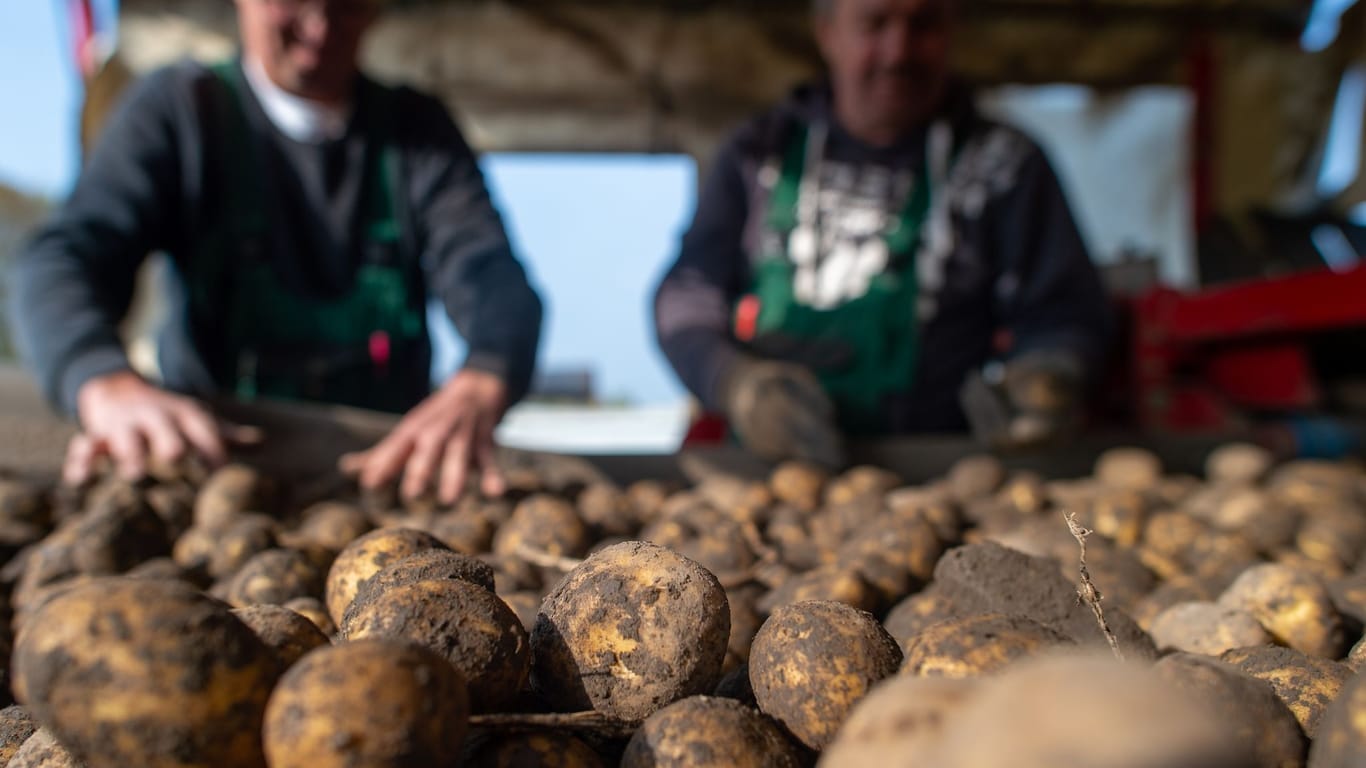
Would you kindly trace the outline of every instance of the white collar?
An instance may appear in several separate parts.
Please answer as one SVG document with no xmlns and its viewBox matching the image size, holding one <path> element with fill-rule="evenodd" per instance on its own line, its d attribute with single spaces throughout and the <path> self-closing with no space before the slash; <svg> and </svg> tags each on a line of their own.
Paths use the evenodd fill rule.
<svg viewBox="0 0 1366 768">
<path fill-rule="evenodd" d="M 316 144 L 339 138 L 345 134 L 351 113 L 351 103 L 334 106 L 324 104 L 289 93 L 271 81 L 260 62 L 254 58 L 244 57 L 243 67 L 248 82 L 267 116 L 275 127 L 292 140 L 305 143 Z"/>
</svg>

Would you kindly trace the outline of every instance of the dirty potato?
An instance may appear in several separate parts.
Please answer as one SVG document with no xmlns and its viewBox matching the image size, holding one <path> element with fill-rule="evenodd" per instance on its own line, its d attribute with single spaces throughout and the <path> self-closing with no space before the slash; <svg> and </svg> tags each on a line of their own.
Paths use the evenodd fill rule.
<svg viewBox="0 0 1366 768">
<path fill-rule="evenodd" d="M 1224 662 L 1207 656 L 1179 652 L 1165 656 L 1152 667 L 1157 675 L 1185 693 L 1189 699 L 1212 713 L 1235 738 L 1249 746 L 1256 757 L 1256 765 L 1265 767 L 1302 765 L 1308 743 L 1294 716 L 1266 682 L 1252 677 Z"/>
<path fill-rule="evenodd" d="M 1216 657 L 1228 650 L 1273 642 L 1272 638 L 1252 614 L 1242 610 L 1219 605 L 1211 602 L 1194 601 L 1178 603 L 1169 607 L 1154 618 L 1149 631 L 1159 651 L 1177 650 Z"/>
<path fill-rule="evenodd" d="M 38 727 L 32 717 L 21 705 L 11 705 L 0 710 L 0 766 L 7 766 L 20 747 L 34 732 Z"/>
<path fill-rule="evenodd" d="M 309 621 L 322 632 L 325 636 L 330 638 L 336 634 L 336 628 L 322 602 L 316 598 L 308 597 L 290 599 L 280 606 L 299 614 Z"/>
<path fill-rule="evenodd" d="M 293 534 L 294 538 L 310 544 L 327 548 L 338 553 L 354 540 L 369 532 L 374 527 L 366 513 L 354 504 L 337 501 L 325 501 L 314 504 L 302 512 L 302 521 Z"/>
<path fill-rule="evenodd" d="M 1349 680 L 1321 717 L 1317 736 L 1310 749 L 1308 765 L 1314 768 L 1360 768 L 1366 755 L 1366 675 L 1357 674 Z"/>
<path fill-rule="evenodd" d="M 510 705 L 521 691 L 529 673 L 531 660 L 528 635 L 517 615 L 492 592 L 476 584 L 461 580 L 444 579 L 415 581 L 394 586 L 358 597 L 349 607 L 341 625 L 342 635 L 349 640 L 369 638 L 395 638 L 416 642 L 438 653 L 461 672 L 472 693 L 471 708 L 476 713 L 501 711 Z"/>
<path fill-rule="evenodd" d="M 1111 487 L 1144 491 L 1152 490 L 1162 477 L 1162 467 L 1161 460 L 1151 452 L 1144 449 L 1132 447 L 1122 447 L 1107 450 L 1097 459 L 1093 475 L 1103 485 Z"/>
<path fill-rule="evenodd" d="M 274 652 L 281 671 L 287 670 L 305 654 L 317 647 L 329 644 L 329 639 L 315 624 L 300 614 L 278 605 L 263 604 L 233 609 L 232 613 L 252 630 L 263 643 Z"/>
<path fill-rule="evenodd" d="M 1341 658 L 1346 648 L 1345 632 L 1342 619 L 1333 605 L 1327 590 L 1319 580 L 1300 571 L 1278 564 L 1265 564 L 1246 569 L 1219 598 L 1218 603 L 1222 606 L 1244 610 L 1256 617 L 1272 636 L 1285 645 L 1315 655 L 1331 659 Z"/>
<path fill-rule="evenodd" d="M 16 696 L 37 720 L 48 725 L 71 753 L 94 768 L 137 765 L 152 768 L 264 765 L 258 733 L 266 699 L 279 671 L 272 653 L 228 608 L 182 583 L 112 578 L 99 580 L 68 591 L 39 608 L 17 640 L 13 663 Z"/>
<path fill-rule="evenodd" d="M 373 594 L 397 586 L 418 581 L 452 579 L 466 581 L 492 592 L 495 587 L 494 569 L 486 563 L 473 557 L 444 549 L 433 549 L 417 552 L 393 562 L 362 583 L 353 602 L 364 600 Z"/>
<path fill-rule="evenodd" d="M 318 648 L 306 655 L 284 674 L 267 703 L 262 739 L 270 768 L 406 768 L 410 766 L 455 766 L 468 725 L 468 696 L 462 675 L 436 653 L 422 646 L 395 640 L 363 640 Z"/>
<path fill-rule="evenodd" d="M 26 740 L 21 744 L 7 764 L 7 768 L 88 768 L 85 764 L 76 759 L 55 737 L 51 731 L 45 728 L 39 728 Z"/>
<path fill-rule="evenodd" d="M 227 591 L 227 602 L 237 608 L 259 604 L 280 605 L 298 597 L 319 597 L 322 593 L 326 571 L 307 554 L 295 549 L 278 548 L 261 552 L 244 563 L 231 578 Z"/>
<path fill-rule="evenodd" d="M 934 752 L 942 735 L 944 723 L 958 711 L 980 685 L 973 679 L 896 676 L 879 683 L 855 706 L 829 746 L 821 753 L 819 768 L 864 768 L 868 766 L 905 765 L 934 765 Z"/>
<path fill-rule="evenodd" d="M 1233 738 L 1214 715 L 1187 699 L 1181 691 L 1140 665 L 1119 663 L 1108 654 L 1033 658 L 1010 668 L 989 685 L 984 685 L 947 719 L 937 758 L 931 763 L 942 768 L 968 768 L 978 766 L 1011 766 L 1015 768 L 1052 768 L 1063 765 L 1114 768 L 1252 768 L 1256 765 L 1245 744 Z"/>
<path fill-rule="evenodd" d="M 896 642 L 870 614 L 835 601 L 810 601 L 777 608 L 760 629 L 751 647 L 750 680 L 761 711 L 778 721 L 803 744 L 816 751 L 828 744 L 853 706 L 877 682 L 895 673 L 903 656 Z"/>
<path fill-rule="evenodd" d="M 729 636 L 729 611 L 725 594 L 714 576 L 696 563 L 662 547 L 643 542 L 625 542 L 598 552 L 566 575 L 544 601 L 531 636 L 533 651 L 532 686 L 555 708 L 566 711 L 593 709 L 624 720 L 642 720 L 658 709 L 685 696 L 711 692 L 719 681 Z"/>
<path fill-rule="evenodd" d="M 1295 716 L 1305 733 L 1311 740 L 1316 738 L 1319 722 L 1324 711 L 1338 695 L 1353 672 L 1347 665 L 1324 658 L 1312 656 L 1290 648 L 1268 645 L 1234 649 L 1223 654 L 1220 658 L 1248 675 L 1266 681 Z"/>
<path fill-rule="evenodd" d="M 779 464 L 771 473 L 769 479 L 769 486 L 773 495 L 777 500 L 791 505 L 805 512 L 813 512 L 820 507 L 826 483 L 830 480 L 830 474 L 825 470 L 813 464 L 799 461 L 788 461 Z"/>
<path fill-rule="evenodd" d="M 676 702 L 652 714 L 633 735 L 626 748 L 620 768 L 653 768 L 667 766 L 688 766 L 692 768 L 797 768 L 803 764 L 795 747 L 775 724 L 755 710 L 730 699 L 705 696 L 693 696 Z"/>
<path fill-rule="evenodd" d="M 1020 659 L 1036 656 L 1052 649 L 1075 647 L 1074 641 L 1056 631 L 1023 616 L 1000 614 L 981 614 L 942 622 L 932 625 L 908 641 L 900 671 L 903 676 L 968 678 L 994 674 Z"/>
<path fill-rule="evenodd" d="M 413 529 L 399 528 L 386 528 L 370 532 L 350 543 L 337 557 L 330 568 L 325 584 L 324 602 L 334 623 L 340 625 L 346 609 L 354 599 L 362 583 L 390 564 L 404 557 L 427 549 L 446 549 L 445 545 L 431 534 Z"/>
<path fill-rule="evenodd" d="M 200 488 L 194 503 L 194 525 L 210 530 L 222 530 L 236 517 L 246 512 L 267 512 L 271 493 L 270 481 L 257 469 L 241 464 L 229 464 L 215 470 Z"/>
</svg>

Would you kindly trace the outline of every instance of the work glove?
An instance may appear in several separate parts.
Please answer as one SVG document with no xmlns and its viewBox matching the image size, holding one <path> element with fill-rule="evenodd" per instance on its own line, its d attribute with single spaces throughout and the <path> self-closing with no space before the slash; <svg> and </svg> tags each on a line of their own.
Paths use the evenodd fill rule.
<svg viewBox="0 0 1366 768">
<path fill-rule="evenodd" d="M 1071 435 L 1076 429 L 1081 404 L 1082 370 L 1079 359 L 1072 353 L 1060 350 L 1040 350 L 1023 354 L 1006 362 L 993 362 L 970 374 L 960 389 L 960 401 L 975 437 L 990 448 L 1005 450 L 1022 449 L 1054 444 Z"/>
<path fill-rule="evenodd" d="M 724 377 L 722 391 L 723 406 L 729 423 L 746 449 L 759 457 L 773 461 L 796 459 L 808 461 L 833 469 L 841 468 L 845 462 L 843 440 L 836 426 L 834 406 L 816 377 L 810 370 L 798 364 L 741 355 L 730 367 Z"/>
</svg>

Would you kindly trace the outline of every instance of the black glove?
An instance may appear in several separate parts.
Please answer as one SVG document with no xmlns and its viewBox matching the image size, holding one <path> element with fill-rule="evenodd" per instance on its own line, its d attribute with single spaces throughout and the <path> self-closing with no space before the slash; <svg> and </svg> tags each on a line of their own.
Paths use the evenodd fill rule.
<svg viewBox="0 0 1366 768">
<path fill-rule="evenodd" d="M 725 374 L 722 392 L 723 404 L 728 421 L 746 448 L 759 457 L 770 460 L 801 459 L 834 469 L 842 467 L 845 461 L 842 437 L 836 427 L 834 407 L 815 375 L 805 368 L 793 363 L 742 356 L 738 357 Z"/>
<path fill-rule="evenodd" d="M 1055 443 L 1071 434 L 1077 426 L 1081 401 L 1082 371 L 1080 361 L 1072 353 L 1059 350 L 1041 350 L 1027 353 L 1004 363 L 996 362 L 970 374 L 960 390 L 960 401 L 976 438 L 990 447 L 1000 449 L 1019 449 Z"/>
</svg>

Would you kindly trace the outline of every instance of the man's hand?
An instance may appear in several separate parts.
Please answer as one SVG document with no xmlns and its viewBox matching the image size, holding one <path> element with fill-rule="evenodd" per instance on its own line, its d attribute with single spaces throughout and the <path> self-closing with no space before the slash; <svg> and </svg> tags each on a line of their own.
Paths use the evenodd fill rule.
<svg viewBox="0 0 1366 768">
<path fill-rule="evenodd" d="M 843 440 L 835 425 L 834 407 L 815 375 L 802 366 L 788 362 L 742 357 L 735 362 L 727 373 L 723 396 L 727 419 L 746 448 L 756 455 L 769 460 L 800 459 L 814 462 L 830 468 L 840 468 L 844 463 Z"/>
<path fill-rule="evenodd" d="M 997 363 L 970 375 L 960 391 L 960 399 L 975 436 L 988 446 L 1000 449 L 1015 449 L 1046 445 L 1065 437 L 1075 428 L 1079 415 L 1082 378 L 1081 365 L 1074 355 L 1063 351 L 1041 350 L 1024 354 L 1005 363 Z"/>
<path fill-rule="evenodd" d="M 63 470 L 63 481 L 76 486 L 89 480 L 98 459 L 109 456 L 120 475 L 133 481 L 147 474 L 149 461 L 171 466 L 189 454 L 198 455 L 211 466 L 218 466 L 226 460 L 225 439 L 251 439 L 245 428 L 221 425 L 199 401 L 160 389 L 132 371 L 120 371 L 89 379 L 77 393 L 77 408 L 82 430 L 69 444 Z"/>
<path fill-rule="evenodd" d="M 463 491 L 467 477 L 472 470 L 480 471 L 482 492 L 489 496 L 502 495 L 506 483 L 496 463 L 493 433 L 506 408 L 506 386 L 500 378 L 490 373 L 467 369 L 459 372 L 438 390 L 409 412 L 385 438 L 368 450 L 342 456 L 339 465 L 343 472 L 358 476 L 362 488 L 374 489 L 402 476 L 400 491 L 405 499 L 417 498 L 436 482 L 439 502 L 453 504 Z"/>
</svg>

